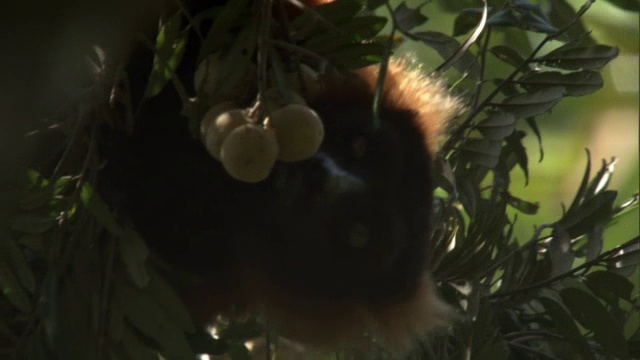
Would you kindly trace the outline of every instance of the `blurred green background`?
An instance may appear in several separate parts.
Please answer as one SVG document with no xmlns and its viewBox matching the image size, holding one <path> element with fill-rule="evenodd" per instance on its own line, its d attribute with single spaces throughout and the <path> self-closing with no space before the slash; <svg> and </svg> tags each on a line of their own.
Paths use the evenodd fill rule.
<svg viewBox="0 0 640 360">
<path fill-rule="evenodd" d="M 529 184 L 525 185 L 524 173 L 518 169 L 513 170 L 511 191 L 514 196 L 541 203 L 537 215 L 527 215 L 519 213 L 514 235 L 522 243 L 532 236 L 534 226 L 553 222 L 559 219 L 562 213 L 562 204 L 569 205 L 574 197 L 584 172 L 587 161 L 586 148 L 591 152 L 592 176 L 599 170 L 603 159 L 617 158 L 614 175 L 608 188 L 619 191 L 617 204 L 622 203 L 638 191 L 640 181 L 639 172 L 639 64 L 639 13 L 619 9 L 606 1 L 596 1 L 582 19 L 586 29 L 591 31 L 596 42 L 619 47 L 620 55 L 603 69 L 604 87 L 596 93 L 582 97 L 565 98 L 549 113 L 538 118 L 545 158 L 539 162 L 539 146 L 536 137 L 523 121 L 517 125 L 528 133 L 525 142 L 529 155 Z M 606 230 L 605 236 L 605 251 L 640 234 L 640 215 L 637 209 Z M 429 17 L 429 21 L 417 30 L 434 31 L 452 34 L 456 13 L 443 11 L 442 0 L 429 3 L 422 8 L 422 13 Z M 443 61 L 434 51 L 419 43 L 407 41 L 398 49 L 398 53 L 413 53 L 429 70 L 437 66 Z M 489 61 L 487 71 L 490 76 L 511 71 L 511 67 L 498 61 Z M 544 36 L 529 33 L 529 41 L 535 47 Z M 405 3 L 412 8 L 419 7 L 424 1 L 409 0 Z M 585 0 L 568 0 L 576 10 L 583 4 Z M 466 35 L 457 39 L 463 41 Z"/>
</svg>

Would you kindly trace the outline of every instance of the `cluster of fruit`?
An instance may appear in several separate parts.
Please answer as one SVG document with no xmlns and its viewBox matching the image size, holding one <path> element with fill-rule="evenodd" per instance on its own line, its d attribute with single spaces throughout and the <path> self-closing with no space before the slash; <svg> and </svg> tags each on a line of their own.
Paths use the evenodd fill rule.
<svg viewBox="0 0 640 360">
<path fill-rule="evenodd" d="M 264 116 L 259 119 L 258 112 L 245 108 L 239 108 L 232 100 L 213 103 L 202 119 L 200 125 L 200 134 L 201 140 L 211 156 L 220 161 L 229 175 L 238 180 L 253 183 L 265 180 L 269 175 L 276 161 L 293 162 L 308 159 L 316 154 L 324 138 L 324 127 L 322 121 L 315 111 L 307 106 L 304 99 L 297 92 L 277 87 L 266 90 L 259 98 Z M 195 85 L 205 94 L 214 92 L 216 85 L 215 63 L 206 58 L 199 66 L 195 74 Z M 306 73 L 313 70 L 305 66 Z M 296 87 L 295 82 L 291 81 L 292 87 Z"/>
</svg>

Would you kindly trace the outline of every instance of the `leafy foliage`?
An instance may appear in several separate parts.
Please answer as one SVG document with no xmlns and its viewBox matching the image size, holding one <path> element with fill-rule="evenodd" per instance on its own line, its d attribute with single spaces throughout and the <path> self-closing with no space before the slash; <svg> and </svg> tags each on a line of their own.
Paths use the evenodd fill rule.
<svg viewBox="0 0 640 360">
<path fill-rule="evenodd" d="M 544 181 L 528 171 L 529 156 L 522 142 L 527 126 L 540 138 L 536 122 L 567 96 L 585 96 L 603 87 L 599 70 L 619 54 L 616 48 L 595 43 L 579 21 L 593 1 L 574 11 L 564 0 L 549 2 L 550 9 L 526 0 L 490 1 L 488 8 L 467 8 L 476 1 L 446 1 L 449 10 L 458 12 L 452 35 L 414 29 L 429 24 L 422 7 L 413 9 L 402 3 L 395 8 L 385 1 L 366 1 L 368 9 L 389 10 L 388 16 L 360 15 L 362 4 L 354 0 L 341 0 L 306 11 L 290 23 L 291 43 L 272 43 L 321 68 L 350 69 L 385 61 L 397 43 L 396 33 L 435 49 L 468 82 L 469 112 L 455 124 L 437 162 L 442 170 L 438 182 L 430 270 L 439 283 L 443 298 L 458 308 L 462 318 L 446 332 L 427 338 L 410 357 L 429 359 L 555 359 L 628 359 L 640 357 L 640 330 L 625 338 L 623 330 L 640 308 L 640 297 L 629 277 L 639 274 L 640 236 L 607 251 L 602 231 L 639 205 L 638 195 L 620 204 L 616 192 L 607 188 L 616 160 L 605 161 L 593 176 L 588 152 L 586 169 L 574 199 L 559 220 L 536 229 L 529 240 L 521 245 L 512 236 L 513 223 L 505 211 L 510 207 L 524 214 L 536 214 L 539 205 L 510 192 L 511 173 L 517 167 L 534 181 Z M 105 96 L 90 101 L 81 96 L 65 105 L 72 110 L 51 117 L 65 132 L 65 149 L 52 170 L 25 163 L 26 172 L 0 176 L 0 354 L 15 359 L 193 359 L 197 353 L 226 354 L 237 360 L 251 356 L 243 342 L 265 334 L 265 327 L 257 320 L 220 322 L 214 339 L 195 327 L 177 295 L 155 266 L 143 239 L 101 199 L 94 186 L 100 165 L 99 134 L 106 127 L 131 129 L 133 117 L 118 121 Z M 256 18 L 249 1 L 231 0 L 224 6 L 193 15 L 180 10 L 161 24 L 156 38 L 147 40 L 157 58 L 144 96 L 153 97 L 171 80 L 186 101 L 188 93 L 173 74 L 182 58 L 188 33 L 202 29 L 201 23 L 211 23 L 206 34 L 201 33 L 200 58 L 217 50 L 229 53 L 224 62 L 228 81 L 239 81 L 244 52 L 256 50 Z M 506 43 L 495 44 L 493 34 L 501 32 L 546 34 L 533 51 Z M 122 74 L 101 64 L 105 70 L 95 81 L 102 86 L 121 90 Z M 487 79 L 484 70 L 488 61 L 499 61 L 513 68 L 505 79 Z M 475 27 L 484 31 L 474 46 L 464 46 L 454 37 L 472 32 Z M 637 11 L 637 1 L 610 1 L 618 6 Z M 389 19 L 392 26 L 391 37 L 378 35 Z M 484 10 L 488 15 L 486 26 L 478 26 Z M 544 45 L 554 45 L 554 49 L 541 55 Z M 267 333 L 267 344 L 278 340 Z M 359 358 L 363 354 L 337 354 Z M 389 356 L 381 350 L 377 357 Z"/>
</svg>

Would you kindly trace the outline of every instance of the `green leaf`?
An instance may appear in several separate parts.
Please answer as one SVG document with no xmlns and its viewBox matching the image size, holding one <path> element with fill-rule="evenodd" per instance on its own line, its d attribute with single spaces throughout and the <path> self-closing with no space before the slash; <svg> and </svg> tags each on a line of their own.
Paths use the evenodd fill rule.
<svg viewBox="0 0 640 360">
<path fill-rule="evenodd" d="M 326 54 L 325 57 L 328 61 L 338 68 L 351 69 L 356 69 L 361 67 L 379 63 L 384 48 L 381 44 L 373 42 L 369 43 L 357 44 Z"/>
<path fill-rule="evenodd" d="M 407 6 L 405 2 L 401 2 L 397 7 L 394 12 L 394 17 L 399 29 L 403 32 L 407 32 L 418 26 L 422 25 L 428 21 L 428 17 L 427 17 L 420 13 L 420 7 L 412 9 Z"/>
<path fill-rule="evenodd" d="M 617 57 L 619 53 L 619 49 L 604 45 L 595 45 L 584 47 L 569 47 L 565 45 L 535 60 L 543 63 L 548 66 L 569 70 L 582 70 L 599 69 L 605 66 L 608 62 Z"/>
<path fill-rule="evenodd" d="M 300 16 L 294 19 L 290 24 L 293 30 L 298 31 L 309 28 L 309 24 L 316 24 L 315 28 L 309 29 L 311 37 L 318 33 L 328 31 L 336 33 L 336 26 L 353 18 L 362 8 L 362 3 L 356 0 L 341 0 L 327 3 L 311 8 L 307 8 L 305 12 Z"/>
<path fill-rule="evenodd" d="M 537 213 L 540 206 L 538 202 L 529 202 L 513 196 L 507 192 L 507 203 L 511 206 L 515 208 L 524 214 L 533 215 Z"/>
<path fill-rule="evenodd" d="M 564 26 L 568 24 L 576 18 L 577 14 L 573 7 L 565 0 L 555 0 L 549 4 L 551 7 L 549 15 L 551 22 L 557 26 Z M 561 38 L 567 40 L 580 38 L 582 42 L 585 42 L 592 45 L 594 42 L 591 36 L 583 25 L 582 18 L 576 22 L 560 35 Z"/>
<path fill-rule="evenodd" d="M 637 237 L 627 242 L 621 247 L 619 252 L 615 256 L 608 260 L 608 269 L 618 274 L 625 276 L 630 276 L 640 264 L 640 237 Z"/>
<path fill-rule="evenodd" d="M 13 272 L 5 261 L 0 261 L 0 289 L 5 297 L 9 300 L 11 304 L 24 313 L 30 313 L 32 310 L 32 306 L 28 295 L 24 289 L 20 284 L 14 272 Z M 5 254 L 0 253 L 0 260 L 4 260 Z"/>
<path fill-rule="evenodd" d="M 575 238 L 581 235 L 585 234 L 599 224 L 606 223 L 612 212 L 614 202 L 617 196 L 617 192 L 613 191 L 604 191 L 583 202 L 576 210 L 568 211 L 558 223 L 566 229 L 569 233 L 571 238 Z"/>
<path fill-rule="evenodd" d="M 528 118 L 524 120 L 527 124 L 532 130 L 536 136 L 537 141 L 538 139 L 539 152 L 540 156 L 538 161 L 541 163 L 544 158 L 544 150 L 542 144 L 542 140 L 541 133 L 538 127 L 537 122 L 535 118 Z"/>
<path fill-rule="evenodd" d="M 185 308 L 184 304 L 171 286 L 167 283 L 155 272 L 150 272 L 150 280 L 148 290 L 153 298 L 163 307 L 167 316 L 184 331 L 192 333 L 196 330 L 190 314 Z"/>
<path fill-rule="evenodd" d="M 143 239 L 132 229 L 128 228 L 124 230 L 126 235 L 120 238 L 119 247 L 120 256 L 126 267 L 132 279 L 137 286 L 142 287 L 147 286 L 150 280 L 150 276 L 147 268 L 146 267 L 146 260 L 149 254 L 149 251 Z"/>
<path fill-rule="evenodd" d="M 634 284 L 624 277 L 609 271 L 601 271 L 590 272 L 586 277 L 585 283 L 593 293 L 614 307 L 618 307 L 618 299 L 623 299 L 631 302 L 631 300 Z"/>
<path fill-rule="evenodd" d="M 573 317 L 565 310 L 565 308 L 554 300 L 548 297 L 541 297 L 537 299 L 544 307 L 553 322 L 568 342 L 571 347 L 585 360 L 595 360 L 594 356 L 590 349 L 586 340 L 582 335 L 574 321 Z"/>
<path fill-rule="evenodd" d="M 496 166 L 498 162 L 501 150 L 501 142 L 488 139 L 468 139 L 461 147 L 463 159 L 468 162 L 482 165 L 488 168 L 492 168 Z"/>
<path fill-rule="evenodd" d="M 453 37 L 463 35 L 474 29 L 480 21 L 482 16 L 483 8 L 474 8 L 472 9 L 463 9 L 458 15 L 455 19 L 454 24 Z"/>
<path fill-rule="evenodd" d="M 526 74 L 516 82 L 530 92 L 536 91 L 555 86 L 563 86 L 566 92 L 565 96 L 582 96 L 590 94 L 602 88 L 603 84 L 603 79 L 600 73 L 586 70 L 565 74 L 558 72 L 539 72 L 533 71 Z"/>
<path fill-rule="evenodd" d="M 345 45 L 356 44 L 374 37 L 383 29 L 387 22 L 387 18 L 374 16 L 364 16 L 353 18 L 338 27 L 339 32 L 324 32 L 317 35 L 304 42 L 303 45 L 306 49 L 320 54 L 324 54 L 345 47 Z"/>
<path fill-rule="evenodd" d="M 436 51 L 444 60 L 451 58 L 457 53 L 461 46 L 461 44 L 455 39 L 445 34 L 434 31 L 427 31 L 423 32 L 417 32 L 405 35 L 410 38 L 422 42 Z M 467 74 L 473 79 L 479 78 L 480 70 L 479 64 L 475 56 L 468 51 L 465 51 L 464 53 L 453 65 L 461 74 Z"/>
<path fill-rule="evenodd" d="M 565 93 L 564 87 L 560 86 L 556 86 L 532 93 L 526 93 L 513 96 L 506 99 L 500 104 L 495 104 L 498 108 L 506 112 L 512 113 L 517 118 L 525 118 L 537 116 L 547 112 L 557 103 L 561 100 Z"/>
<path fill-rule="evenodd" d="M 182 13 L 177 13 L 162 25 L 156 39 L 155 55 L 153 68 L 149 78 L 145 92 L 145 97 L 150 98 L 159 94 L 166 84 L 171 78 L 180 63 L 186 47 L 187 35 L 187 31 L 181 31 Z"/>
<path fill-rule="evenodd" d="M 491 112 L 488 118 L 482 120 L 478 123 L 477 128 L 485 139 L 494 140 L 501 140 L 512 134 L 515 128 L 515 118 L 511 113 Z"/>
<path fill-rule="evenodd" d="M 38 235 L 43 233 L 50 229 L 55 225 L 56 221 L 52 216 L 36 214 L 37 213 L 24 213 L 10 217 L 9 222 L 12 230 L 19 231 L 27 234 Z"/>
<path fill-rule="evenodd" d="M 367 9 L 372 10 L 374 10 L 378 8 L 386 3 L 386 0 L 367 0 L 366 3 L 366 5 Z"/>
<path fill-rule="evenodd" d="M 498 45 L 493 47 L 488 51 L 502 61 L 516 68 L 517 68 L 526 61 L 517 51 L 510 47 L 505 45 Z"/>
<path fill-rule="evenodd" d="M 526 133 L 522 131 L 515 131 L 505 139 L 506 141 L 507 150 L 516 157 L 517 162 L 519 167 L 523 170 L 525 177 L 527 184 L 529 180 L 528 163 L 528 156 L 525 148 L 522 143 L 522 139 L 526 136 Z"/>
<path fill-rule="evenodd" d="M 548 248 L 548 252 L 552 265 L 552 269 L 551 276 L 557 276 L 567 272 L 572 269 L 575 257 L 571 247 L 571 238 L 566 230 L 560 226 L 556 225 L 553 230 L 552 237 Z"/>
<path fill-rule="evenodd" d="M 237 26 L 241 19 L 246 19 L 251 1 L 247 0 L 229 0 L 216 17 L 207 35 L 202 43 L 198 57 L 198 62 L 202 61 L 204 57 L 217 51 L 221 50 L 225 43 L 231 40 L 231 34 L 233 26 Z"/>
<path fill-rule="evenodd" d="M 19 280 L 21 285 L 25 288 L 32 294 L 36 292 L 36 280 L 33 271 L 28 263 L 24 253 L 20 248 L 13 238 L 7 236 L 4 239 L 0 239 L 0 246 L 4 247 L 1 251 L 8 251 L 11 262 L 11 266 L 13 269 Z"/>
<path fill-rule="evenodd" d="M 169 319 L 164 309 L 151 298 L 134 288 L 126 287 L 124 285 L 117 288 L 117 295 L 120 299 L 124 316 L 133 326 L 143 334 L 151 339 L 172 359 L 194 359 L 195 355 L 191 349 L 184 332 Z"/>
<path fill-rule="evenodd" d="M 587 159 L 587 163 L 585 169 L 585 171 L 575 197 L 567 211 L 567 213 L 571 213 L 571 212 L 575 211 L 582 202 L 586 194 L 587 188 L 589 182 L 591 166 L 590 157 L 590 153 L 588 149 L 586 151 Z"/>
<path fill-rule="evenodd" d="M 577 288 L 570 287 L 561 290 L 560 293 L 563 301 L 571 313 L 583 327 L 593 331 L 594 339 L 600 343 L 605 349 L 609 353 L 621 359 L 630 359 L 627 343 L 622 333 L 622 327 L 611 316 L 603 305 L 590 294 Z"/>
</svg>

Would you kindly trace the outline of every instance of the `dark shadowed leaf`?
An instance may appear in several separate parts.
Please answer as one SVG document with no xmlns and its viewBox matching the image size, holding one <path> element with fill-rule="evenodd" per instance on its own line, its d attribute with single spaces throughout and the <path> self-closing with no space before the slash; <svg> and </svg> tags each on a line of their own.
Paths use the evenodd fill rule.
<svg viewBox="0 0 640 360">
<path fill-rule="evenodd" d="M 41 215 L 34 213 L 26 213 L 22 214 L 16 215 L 8 219 L 12 230 L 18 231 L 32 235 L 38 235 L 43 233 L 52 228 L 56 222 L 53 217 L 46 215 Z"/>
<path fill-rule="evenodd" d="M 613 306 L 618 307 L 618 299 L 631 300 L 632 293 L 634 285 L 628 279 L 624 277 L 609 271 L 601 271 L 590 272 L 586 277 L 585 283 L 593 293 Z"/>
<path fill-rule="evenodd" d="M 4 237 L 4 239 L 0 238 L 0 252 L 9 252 L 5 255 L 0 255 L 0 260 L 9 260 L 11 267 L 17 276 L 21 286 L 27 289 L 32 295 L 36 290 L 36 282 L 34 274 L 26 257 L 25 254 L 15 240 L 9 236 L 5 235 L 0 235 Z M 1 259 L 8 255 L 10 259 Z"/>
<path fill-rule="evenodd" d="M 608 261 L 608 269 L 622 276 L 630 276 L 640 264 L 640 237 L 635 237 L 635 238 L 625 243 L 616 255 Z"/>
<path fill-rule="evenodd" d="M 544 158 L 544 149 L 542 145 L 542 140 L 541 133 L 537 124 L 537 122 L 535 118 L 526 118 L 525 120 L 528 126 L 529 126 L 536 136 L 538 142 L 539 148 L 539 152 L 540 156 L 538 161 L 541 162 Z"/>
<path fill-rule="evenodd" d="M 590 173 L 591 168 L 590 157 L 590 151 L 586 148 L 587 162 L 583 176 L 575 197 L 567 211 L 569 213 L 576 210 L 577 208 L 584 199 L 585 195 L 587 191 L 587 187 L 589 183 Z"/>
<path fill-rule="evenodd" d="M 500 141 L 495 141 L 487 139 L 468 139 L 462 147 L 463 157 L 467 161 L 485 166 L 489 168 L 495 167 L 498 162 L 501 150 L 501 145 Z"/>
<path fill-rule="evenodd" d="M 585 260 L 589 261 L 594 259 L 601 254 L 603 248 L 604 242 L 604 237 L 603 239 L 604 231 L 604 225 L 598 223 L 594 228 L 587 233 L 587 243 L 585 249 Z"/>
<path fill-rule="evenodd" d="M 125 317 L 133 326 L 143 334 L 151 339 L 165 352 L 172 358 L 181 359 L 193 359 L 195 357 L 186 338 L 184 333 L 169 319 L 164 309 L 155 302 L 154 300 L 143 293 L 133 288 L 125 288 L 120 287 L 117 295 L 121 302 L 122 309 Z"/>
<path fill-rule="evenodd" d="M 372 10 L 376 9 L 381 6 L 385 4 L 386 1 L 384 0 L 367 0 L 366 5 L 367 9 Z"/>
<path fill-rule="evenodd" d="M 461 44 L 455 39 L 442 33 L 433 31 L 427 31 L 425 32 L 417 32 L 407 36 L 415 40 L 421 41 L 438 52 L 441 57 L 445 59 L 448 59 L 455 55 L 460 48 Z M 451 66 L 455 67 L 460 73 L 467 74 L 472 78 L 475 79 L 479 77 L 480 69 L 479 64 L 474 55 L 467 51 L 465 51 L 463 55 Z"/>
<path fill-rule="evenodd" d="M 636 0 L 605 0 L 611 3 L 620 8 L 627 10 L 636 11 L 636 12 L 640 11 L 640 1 Z"/>
<path fill-rule="evenodd" d="M 293 29 L 298 30 L 308 28 L 309 24 L 316 24 L 315 31 L 320 33 L 326 31 L 336 32 L 335 26 L 351 19 L 362 9 L 362 3 L 356 0 L 343 0 L 341 1 L 334 1 L 311 8 L 308 8 L 303 14 L 292 21 L 290 25 Z M 323 21 L 318 20 L 319 18 Z"/>
<path fill-rule="evenodd" d="M 0 253 L 0 290 L 4 296 L 8 299 L 13 306 L 25 313 L 31 312 L 32 306 L 28 295 L 25 290 L 21 285 L 16 275 L 8 265 L 8 261 L 3 258 L 4 254 Z"/>
<path fill-rule="evenodd" d="M 510 9 L 498 10 L 495 14 L 490 16 L 487 22 L 487 25 L 494 26 L 498 26 L 513 27 L 518 25 L 518 19 L 514 13 Z"/>
<path fill-rule="evenodd" d="M 552 270 L 551 275 L 556 276 L 565 273 L 572 269 L 573 263 L 575 258 L 571 246 L 571 238 L 566 230 L 560 226 L 556 225 L 553 230 L 552 238 L 549 244 L 548 252 L 552 265 Z"/>
<path fill-rule="evenodd" d="M 570 23 L 577 15 L 575 9 L 565 0 L 555 0 L 550 3 L 551 7 L 549 15 L 551 21 L 555 26 L 562 27 Z M 587 30 L 584 26 L 581 19 L 577 21 L 559 36 L 563 39 L 567 40 L 581 38 L 581 41 L 590 45 L 594 43 L 594 42 L 591 36 L 587 35 Z"/>
<path fill-rule="evenodd" d="M 400 30 L 404 32 L 410 31 L 414 28 L 423 24 L 429 19 L 427 17 L 420 13 L 420 8 L 412 9 L 407 6 L 405 2 L 403 2 L 394 10 L 394 16 L 397 24 Z"/>
<path fill-rule="evenodd" d="M 555 104 L 561 100 L 565 92 L 564 87 L 560 86 L 556 86 L 532 93 L 525 93 L 510 97 L 504 100 L 501 104 L 497 104 L 497 107 L 506 112 L 512 113 L 517 118 L 525 118 L 537 116 L 545 113 L 551 109 Z"/>
<path fill-rule="evenodd" d="M 478 129 L 484 138 L 492 140 L 501 140 L 512 134 L 515 128 L 515 118 L 512 114 L 508 113 L 493 112 L 489 113 L 489 117 L 479 122 L 477 126 Z"/>
<path fill-rule="evenodd" d="M 535 60 L 543 63 L 548 66 L 569 70 L 594 69 L 600 69 L 610 61 L 618 56 L 620 49 L 604 45 L 595 45 L 584 47 L 568 47 L 565 45 Z"/>
<path fill-rule="evenodd" d="M 507 201 L 509 205 L 515 208 L 521 212 L 529 215 L 533 215 L 537 213 L 540 206 L 538 202 L 529 202 L 513 196 L 511 194 L 507 194 Z"/>
<path fill-rule="evenodd" d="M 330 31 L 321 33 L 311 38 L 307 41 L 303 43 L 304 47 L 311 51 L 323 54 L 343 47 L 350 44 L 356 44 L 364 40 L 369 39 L 377 35 L 384 27 L 387 22 L 387 18 L 374 16 L 363 16 L 353 18 L 342 24 L 338 27 L 339 31 L 338 33 Z"/>
<path fill-rule="evenodd" d="M 563 306 L 555 301 L 555 300 L 548 297 L 540 297 L 538 299 L 543 306 L 553 322 L 568 342 L 573 349 L 585 359 L 594 360 L 594 356 L 590 349 L 586 340 L 582 335 L 574 321 L 573 317 L 567 312 Z"/>
<path fill-rule="evenodd" d="M 566 96 L 581 96 L 590 94 L 602 88 L 603 84 L 603 79 L 600 73 L 587 70 L 565 74 L 558 72 L 530 72 L 516 81 L 528 91 L 535 91 L 554 86 L 564 86 L 566 91 Z"/>
<path fill-rule="evenodd" d="M 614 320 L 603 305 L 595 298 L 590 294 L 577 288 L 569 287 L 560 291 L 561 296 L 568 309 L 581 325 L 588 329 L 593 331 L 594 338 L 610 353 L 622 359 L 630 359 L 627 343 L 622 333 L 622 326 Z"/>
<path fill-rule="evenodd" d="M 585 201 L 579 207 L 572 211 L 568 211 L 558 223 L 567 230 L 572 238 L 585 234 L 599 224 L 605 223 L 612 213 L 613 204 L 617 196 L 617 191 L 604 191 Z"/>
<path fill-rule="evenodd" d="M 192 333 L 196 330 L 190 315 L 188 311 L 186 310 L 182 301 L 175 291 L 164 279 L 154 272 L 150 272 L 150 281 L 147 288 L 152 296 L 165 311 L 166 315 L 181 329 L 186 332 Z"/>
<path fill-rule="evenodd" d="M 489 51 L 495 56 L 499 59 L 508 64 L 516 68 L 525 62 L 525 60 L 517 51 L 510 47 L 505 45 L 499 45 L 492 47 Z"/>
<path fill-rule="evenodd" d="M 206 56 L 220 50 L 224 43 L 230 39 L 231 31 L 232 27 L 236 25 L 239 19 L 247 16 L 247 9 L 250 2 L 249 0 L 233 0 L 228 1 L 216 17 L 211 27 L 200 48 L 198 59 L 198 63 Z M 348 1 L 341 1 L 338 3 L 344 3 Z"/>
<path fill-rule="evenodd" d="M 522 139 L 526 136 L 526 133 L 522 131 L 515 131 L 505 139 L 506 141 L 507 150 L 511 153 L 516 157 L 518 166 L 523 170 L 527 184 L 529 179 L 528 164 L 528 156 L 525 148 L 522 143 Z"/>
<path fill-rule="evenodd" d="M 480 20 L 482 16 L 482 8 L 475 8 L 473 9 L 465 9 L 460 12 L 456 18 L 454 24 L 453 36 L 458 36 L 463 35 L 467 33 L 476 27 Z"/>
</svg>

